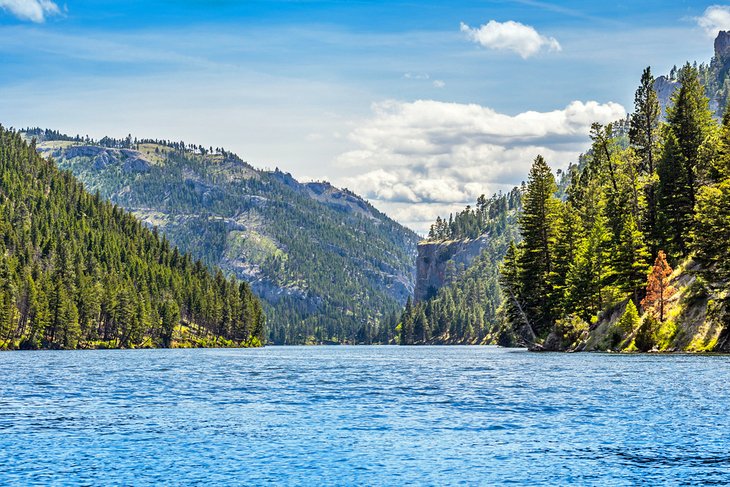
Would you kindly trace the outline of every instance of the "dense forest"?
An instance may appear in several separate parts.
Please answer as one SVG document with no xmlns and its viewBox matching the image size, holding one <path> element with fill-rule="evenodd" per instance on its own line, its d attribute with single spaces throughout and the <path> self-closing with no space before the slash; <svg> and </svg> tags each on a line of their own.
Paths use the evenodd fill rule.
<svg viewBox="0 0 730 487">
<path fill-rule="evenodd" d="M 454 342 L 479 341 L 478 327 L 484 322 L 481 307 L 491 319 L 486 326 L 494 334 L 485 338 L 490 342 L 521 343 L 535 348 L 570 349 L 593 338 L 600 326 L 603 342 L 596 347 L 630 350 L 666 349 L 678 337 L 683 318 L 680 303 L 702 302 L 706 321 L 727 322 L 727 284 L 730 277 L 730 115 L 727 111 L 719 124 L 713 117 L 698 68 L 688 63 L 677 71 L 678 86 L 671 99 L 663 122 L 650 68 L 645 69 L 635 96 L 635 108 L 627 123 L 591 126 L 592 147 L 568 172 L 567 185 L 562 192 L 545 158 L 536 156 L 521 200 L 522 206 L 517 222 L 520 238 L 507 245 L 498 278 L 490 265 L 489 270 L 469 269 L 430 301 L 408 306 L 401 318 L 401 343 L 408 343 L 412 332 L 416 342 L 428 342 L 430 329 L 443 334 L 442 308 L 449 309 L 448 316 L 467 317 L 465 324 L 455 325 L 464 319 L 447 319 Z M 437 220 L 431 237 L 471 236 L 474 232 L 468 218 L 458 216 L 446 224 Z M 499 306 L 495 313 L 493 295 L 455 300 L 451 296 L 469 288 L 469 281 L 491 286 L 498 279 Z M 682 275 L 693 284 L 679 301 L 672 268 L 687 269 Z M 727 341 L 728 324 L 701 347 L 712 349 Z M 494 255 L 494 248 L 484 253 Z M 468 316 L 476 308 L 476 316 Z"/>
<path fill-rule="evenodd" d="M 226 274 L 248 282 L 264 303 L 270 342 L 281 344 L 362 342 L 361 336 L 387 336 L 385 318 L 402 307 L 413 288 L 413 268 L 417 235 L 395 222 L 349 191 L 336 188 L 324 182 L 300 183 L 285 172 L 257 170 L 224 148 L 204 147 L 180 141 L 106 137 L 98 141 L 79 136 L 70 137 L 52 130 L 28 129 L 25 136 L 38 138 L 40 152 L 53 156 L 61 168 L 70 170 L 90 189 L 133 213 L 149 225 L 154 226 L 182 251 L 190 253 L 211 269 L 220 267 Z"/>
<path fill-rule="evenodd" d="M 395 332 L 400 344 L 425 343 L 479 343 L 494 340 L 498 311 L 502 298 L 499 285 L 499 267 L 511 242 L 520 238 L 516 222 L 521 206 L 523 187 L 517 187 L 506 194 L 498 194 L 488 198 L 481 195 L 474 208 L 470 206 L 446 219 L 438 218 L 431 228 L 428 237 L 429 241 L 472 239 L 484 234 L 488 236 L 487 244 L 478 257 L 465 269 L 458 269 L 451 260 L 446 265 L 446 283 L 432 299 L 414 304 L 409 300 Z"/>
<path fill-rule="evenodd" d="M 0 305 L 0 348 L 108 348 L 259 345 L 265 338 L 265 320 L 260 301 L 253 294 L 248 284 L 225 278 L 220 270 L 212 272 L 203 263 L 180 251 L 123 209 L 102 199 L 99 194 L 90 194 L 70 172 L 59 170 L 53 161 L 37 155 L 35 139 L 27 143 L 18 132 L 0 127 Z"/>
</svg>

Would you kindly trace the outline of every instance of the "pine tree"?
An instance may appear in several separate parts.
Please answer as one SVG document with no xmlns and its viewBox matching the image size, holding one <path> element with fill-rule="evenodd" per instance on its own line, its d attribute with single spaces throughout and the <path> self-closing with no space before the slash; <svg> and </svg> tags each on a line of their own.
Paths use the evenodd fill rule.
<svg viewBox="0 0 730 487">
<path fill-rule="evenodd" d="M 625 310 L 623 314 L 617 323 L 617 327 L 620 332 L 625 335 L 634 331 L 638 325 L 640 320 L 637 308 L 633 301 L 629 300 L 626 306 Z"/>
<path fill-rule="evenodd" d="M 424 310 L 423 306 L 419 306 L 413 322 L 413 333 L 415 338 L 422 343 L 427 342 L 430 337 L 430 326 Z"/>
<path fill-rule="evenodd" d="M 643 191 L 646 202 L 642 217 L 642 229 L 645 236 L 645 240 L 649 243 L 651 251 L 655 254 L 658 241 L 656 230 L 657 204 L 657 178 L 656 174 L 657 156 L 660 145 L 660 122 L 661 110 L 657 95 L 653 87 L 654 83 L 654 78 L 648 66 L 642 74 L 640 85 L 635 94 L 635 110 L 630 120 L 631 124 L 629 134 L 630 142 L 641 162 L 640 171 L 643 181 Z"/>
<path fill-rule="evenodd" d="M 414 312 L 411 297 L 409 296 L 403 313 L 401 317 L 400 344 L 403 345 L 409 345 L 413 343 L 414 333 Z"/>
<path fill-rule="evenodd" d="M 665 253 L 660 250 L 652 270 L 648 278 L 646 290 L 646 297 L 642 300 L 641 304 L 644 310 L 653 312 L 658 314 L 659 320 L 662 323 L 665 319 L 665 310 L 667 301 L 676 291 L 670 283 L 670 277 L 673 271 L 667 262 Z"/>
<path fill-rule="evenodd" d="M 697 197 L 696 213 L 694 219 L 693 243 L 691 247 L 695 250 L 697 260 L 701 262 L 710 274 L 717 280 L 725 280 L 730 279 L 730 179 L 726 179 L 717 184 L 701 188 Z"/>
<path fill-rule="evenodd" d="M 572 264 L 576 258 L 578 247 L 583 237 L 583 229 L 579 216 L 570 202 L 569 202 L 561 206 L 560 217 L 557 228 L 557 234 L 555 244 L 555 257 L 550 279 L 554 295 L 552 300 L 561 314 L 567 314 L 572 311 L 566 305 L 566 297 L 568 290 L 567 278 Z"/>
<path fill-rule="evenodd" d="M 608 257 L 610 238 L 610 234 L 606 226 L 606 219 L 599 207 L 588 233 L 577 246 L 575 258 L 570 267 L 566 280 L 566 287 L 565 308 L 576 314 L 587 323 L 604 305 L 603 291 L 609 272 Z"/>
<path fill-rule="evenodd" d="M 536 156 L 530 171 L 527 189 L 523 202 L 523 212 L 518 221 L 523 238 L 521 243 L 518 262 L 521 297 L 524 303 L 524 309 L 537 336 L 544 336 L 552 326 L 554 303 L 551 302 L 552 290 L 549 278 L 552 271 L 554 243 L 559 206 L 559 202 L 554 195 L 557 189 L 553 174 L 542 156 Z"/>
<path fill-rule="evenodd" d="M 659 182 L 659 209 L 665 220 L 674 230 L 663 242 L 673 257 L 685 257 L 689 250 L 690 231 L 698 187 L 696 183 L 700 147 L 711 132 L 714 124 L 704 89 L 700 83 L 697 69 L 688 63 L 679 71 L 678 80 L 681 85 L 672 96 L 672 105 L 667 110 L 668 133 L 666 137 L 664 153 L 658 168 Z"/>
<path fill-rule="evenodd" d="M 657 217 L 658 233 L 664 246 L 668 249 L 670 255 L 677 258 L 686 255 L 688 248 L 687 238 L 692 225 L 692 217 L 694 209 L 694 196 L 691 196 L 691 182 L 687 176 L 685 159 L 678 140 L 672 131 L 668 131 L 665 137 L 665 143 L 658 169 L 659 182 L 658 187 L 658 201 L 659 211 Z"/>
<path fill-rule="evenodd" d="M 614 248 L 614 262 L 617 281 L 621 289 L 630 293 L 634 303 L 639 303 L 648 267 L 647 261 L 649 257 L 648 251 L 643 242 L 643 236 L 636 224 L 633 215 L 626 213 L 624 215 L 619 245 Z"/>
<path fill-rule="evenodd" d="M 505 318 L 511 330 L 531 342 L 535 342 L 535 335 L 528 318 L 523 309 L 521 301 L 520 276 L 518 265 L 518 250 L 513 241 L 510 242 L 500 269 L 500 274 L 499 281 L 504 298 L 503 301 L 503 310 Z"/>
</svg>

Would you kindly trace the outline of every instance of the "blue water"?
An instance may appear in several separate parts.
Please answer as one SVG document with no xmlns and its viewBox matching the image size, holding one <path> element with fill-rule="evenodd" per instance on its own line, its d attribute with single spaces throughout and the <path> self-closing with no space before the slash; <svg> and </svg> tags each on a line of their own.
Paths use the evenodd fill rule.
<svg viewBox="0 0 730 487">
<path fill-rule="evenodd" d="M 479 484 L 552 485 L 721 484 L 730 482 L 730 356 L 622 356 L 602 354 L 539 354 L 488 347 L 271 347 L 257 350 L 163 350 L 0 353 L 0 484 L 5 485 L 244 485 L 261 484 L 328 485 Z"/>
</svg>

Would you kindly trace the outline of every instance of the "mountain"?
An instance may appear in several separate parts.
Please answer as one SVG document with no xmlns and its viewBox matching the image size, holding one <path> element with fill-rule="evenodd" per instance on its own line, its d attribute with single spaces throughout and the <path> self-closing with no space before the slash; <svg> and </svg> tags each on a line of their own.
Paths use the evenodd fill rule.
<svg viewBox="0 0 730 487">
<path fill-rule="evenodd" d="M 415 302 L 407 304 L 399 323 L 399 344 L 447 344 L 494 343 L 498 341 L 500 330 L 498 312 L 502 297 L 499 281 L 499 269 L 510 242 L 520 240 L 517 219 L 521 206 L 523 188 L 516 187 L 507 194 L 497 194 L 490 198 L 480 197 L 474 208 L 470 206 L 445 220 L 439 217 L 431 228 L 427 239 L 419 243 L 418 248 Z"/>
<path fill-rule="evenodd" d="M 485 200 L 446 221 L 438 218 L 427 240 L 419 246 L 416 302 L 408 302 L 398 322 L 399 343 L 478 343 L 523 344 L 534 350 L 571 351 L 587 350 L 725 352 L 730 350 L 730 121 L 730 110 L 718 122 L 717 105 L 728 93 L 714 88 L 719 80 L 727 80 L 730 34 L 722 32 L 715 44 L 716 53 L 710 65 L 686 64 L 671 74 L 673 86 L 656 81 L 647 67 L 636 92 L 636 111 L 627 119 L 603 126 L 595 123 L 591 129 L 592 145 L 558 182 L 545 159 L 538 155 L 533 162 L 527 185 L 519 190 L 520 204 L 484 204 Z M 504 224 L 494 225 L 491 208 Z M 673 93 L 656 93 L 662 85 Z M 663 111 L 660 104 L 663 96 L 669 98 Z M 482 247 L 482 254 L 474 259 L 475 249 Z"/>
<path fill-rule="evenodd" d="M 264 317 L 260 303 L 247 284 L 225 279 L 220 271 L 210 271 L 186 254 L 180 252 L 126 211 L 87 192 L 77 179 L 37 154 L 35 142 L 27 143 L 18 133 L 0 127 L 0 293 L 0 348 L 61 348 L 258 345 L 264 337 Z"/>
<path fill-rule="evenodd" d="M 219 266 L 226 274 L 248 282 L 265 303 L 270 342 L 281 344 L 337 342 L 358 342 L 362 336 L 380 336 L 382 318 L 402 306 L 413 289 L 416 234 L 395 222 L 350 191 L 337 188 L 325 182 L 301 183 L 285 172 L 257 170 L 234 154 L 220 148 L 206 148 L 181 142 L 104 138 L 98 141 L 66 136 L 51 130 L 32 129 L 25 132 L 27 138 L 36 137 L 40 154 L 52 157 L 61 168 L 69 170 L 91 190 L 130 211 L 148 225 L 156 228 L 183 251 L 190 253 L 210 267 Z"/>
<path fill-rule="evenodd" d="M 721 119 L 730 98 L 730 31 L 720 31 L 714 41 L 714 53 L 709 63 L 702 63 L 696 66 L 706 95 L 709 100 L 709 107 L 716 119 Z M 655 81 L 653 87 L 658 97 L 662 112 L 662 118 L 666 117 L 666 109 L 671 103 L 671 98 L 675 91 L 680 85 L 677 79 L 678 68 L 674 66 L 668 75 L 658 76 Z"/>
</svg>

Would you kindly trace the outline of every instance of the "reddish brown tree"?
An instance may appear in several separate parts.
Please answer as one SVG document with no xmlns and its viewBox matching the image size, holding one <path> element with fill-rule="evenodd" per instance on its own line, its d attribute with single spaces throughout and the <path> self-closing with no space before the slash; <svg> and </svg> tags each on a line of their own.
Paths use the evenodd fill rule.
<svg viewBox="0 0 730 487">
<path fill-rule="evenodd" d="M 666 259 L 666 254 L 660 250 L 652 270 L 648 277 L 646 292 L 646 297 L 640 302 L 644 310 L 652 310 L 657 313 L 661 322 L 664 322 L 665 307 L 667 300 L 677 291 L 670 283 L 670 277 L 673 271 Z"/>
</svg>

